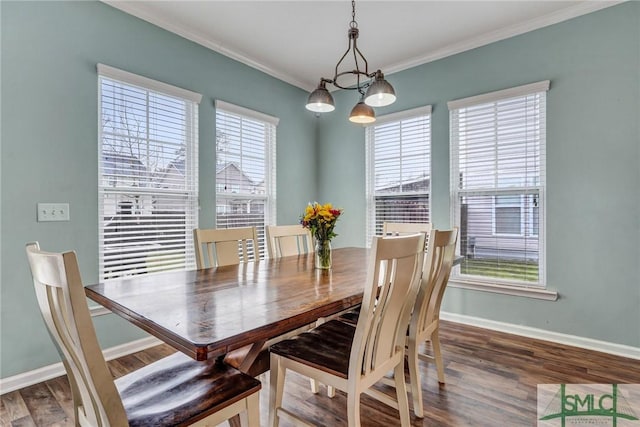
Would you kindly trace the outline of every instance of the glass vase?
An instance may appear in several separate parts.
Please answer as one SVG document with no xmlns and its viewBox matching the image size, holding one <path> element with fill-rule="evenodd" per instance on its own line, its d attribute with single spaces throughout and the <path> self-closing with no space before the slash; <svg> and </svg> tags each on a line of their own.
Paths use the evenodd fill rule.
<svg viewBox="0 0 640 427">
<path fill-rule="evenodd" d="M 316 240 L 315 249 L 315 268 L 320 269 L 330 269 L 332 265 L 332 257 L 331 244 L 329 240 Z"/>
</svg>

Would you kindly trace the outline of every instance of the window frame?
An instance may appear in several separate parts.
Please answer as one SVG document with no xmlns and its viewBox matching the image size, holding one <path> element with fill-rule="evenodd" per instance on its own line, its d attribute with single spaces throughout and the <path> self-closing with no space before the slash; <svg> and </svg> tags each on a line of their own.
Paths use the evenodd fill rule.
<svg viewBox="0 0 640 427">
<path fill-rule="evenodd" d="M 218 206 L 218 200 L 224 200 L 241 199 L 250 201 L 257 200 L 264 200 L 264 226 L 276 224 L 277 200 L 277 193 L 276 189 L 277 177 L 276 161 L 277 139 L 277 127 L 279 123 L 279 118 L 220 100 L 215 100 L 215 122 L 216 136 L 218 132 L 218 112 L 237 117 L 241 120 L 247 120 L 264 124 L 266 128 L 264 153 L 265 171 L 265 191 L 264 195 L 241 191 L 241 188 L 236 192 L 219 192 L 220 183 L 215 182 L 215 211 L 216 227 L 221 227 L 218 223 L 218 215 L 222 213 L 231 214 L 235 212 L 228 212 L 225 206 L 225 212 L 221 212 L 221 206 Z M 264 259 L 267 255 L 266 240 L 266 233 L 264 228 L 257 227 L 260 259 Z M 218 160 L 216 157 L 216 171 Z"/>
<path fill-rule="evenodd" d="M 545 201 L 546 187 L 546 93 L 551 85 L 548 80 L 448 102 L 450 117 L 450 188 L 451 194 L 450 217 L 452 225 L 460 227 L 460 197 L 484 196 L 492 196 L 491 224 L 493 235 L 497 237 L 509 237 L 534 238 L 538 239 L 538 278 L 537 282 L 476 275 L 461 274 L 459 265 L 455 267 L 451 274 L 451 281 L 467 288 L 483 290 L 494 289 L 498 292 L 507 294 L 511 293 L 519 295 L 524 291 L 532 289 L 532 294 L 541 293 L 543 299 L 553 299 L 556 294 L 547 290 L 546 269 L 546 205 Z M 541 164 L 537 182 L 524 182 L 524 177 L 518 177 L 520 184 L 501 188 L 497 185 L 489 187 L 460 189 L 460 159 L 456 156 L 459 152 L 459 142 L 456 138 L 458 133 L 455 128 L 457 121 L 455 114 L 461 109 L 497 103 L 515 98 L 531 96 L 531 95 L 542 94 L 539 111 L 540 129 L 538 150 Z M 496 233 L 496 196 L 520 195 L 520 235 Z M 538 233 L 533 235 L 533 208 L 538 209 Z M 531 198 L 531 206 L 528 213 L 526 208 L 527 198 Z M 459 240 L 457 252 L 459 255 L 461 242 Z M 532 203 L 537 199 L 538 204 Z M 514 289 L 513 293 L 507 289 Z"/>
<path fill-rule="evenodd" d="M 99 280 L 125 277 L 132 274 L 151 274 L 162 271 L 195 268 L 195 252 L 192 229 L 198 226 L 198 207 L 199 187 L 198 172 L 199 128 L 198 124 L 199 106 L 203 95 L 197 93 L 102 64 L 97 64 L 98 116 L 98 246 Z M 118 185 L 118 178 L 105 173 L 106 168 L 115 166 L 118 162 L 104 160 L 105 154 L 104 148 L 105 132 L 102 125 L 104 117 L 103 104 L 103 83 L 106 79 L 116 85 L 134 88 L 146 93 L 144 107 L 147 117 L 144 137 L 140 138 L 147 147 L 147 154 L 150 143 L 164 146 L 171 143 L 153 137 L 150 131 L 150 99 L 172 98 L 185 103 L 184 116 L 180 116 L 184 124 L 184 158 L 187 174 L 184 178 L 184 188 L 172 188 L 173 180 L 165 186 L 158 186 L 159 181 L 152 180 L 150 175 L 144 178 L 153 186 Z M 182 243 L 184 248 L 184 260 L 178 263 L 172 262 L 168 268 L 160 265 L 154 267 L 149 265 L 147 260 L 144 267 L 119 268 L 115 273 L 111 271 L 106 259 L 106 240 L 110 237 L 107 230 L 108 223 L 106 219 L 105 200 L 110 194 L 115 198 L 119 195 L 136 195 L 150 200 L 148 209 L 153 213 L 159 201 L 175 207 L 175 201 L 183 199 L 184 213 L 184 231 Z M 140 250 L 125 254 L 121 253 L 118 268 L 126 264 L 126 258 L 137 258 L 149 256 L 149 250 Z M 144 245 L 150 246 L 158 243 L 152 239 L 139 241 Z M 135 170 L 147 167 L 138 159 L 139 166 L 129 168 Z M 155 239 L 164 232 L 157 230 Z M 156 127 L 153 132 L 161 132 Z M 167 164 L 172 165 L 173 160 Z"/>
<path fill-rule="evenodd" d="M 375 139 L 372 134 L 376 127 L 393 123 L 401 123 L 404 121 L 418 118 L 424 116 L 428 117 L 428 169 L 429 185 L 427 191 L 414 191 L 402 192 L 396 193 L 400 196 L 412 197 L 419 196 L 426 196 L 428 201 L 428 221 L 431 222 L 432 206 L 432 164 L 433 160 L 432 151 L 432 105 L 426 105 L 424 106 L 385 115 L 378 117 L 374 123 L 365 127 L 365 166 L 366 186 L 365 190 L 366 204 L 366 220 L 365 225 L 366 247 L 370 246 L 372 237 L 376 235 L 376 197 L 393 198 L 392 193 L 376 195 L 375 184 Z"/>
</svg>

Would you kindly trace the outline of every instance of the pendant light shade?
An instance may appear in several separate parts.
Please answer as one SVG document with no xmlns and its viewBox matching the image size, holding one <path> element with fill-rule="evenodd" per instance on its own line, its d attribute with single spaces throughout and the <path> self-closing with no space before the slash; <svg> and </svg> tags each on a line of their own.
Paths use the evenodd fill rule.
<svg viewBox="0 0 640 427">
<path fill-rule="evenodd" d="M 368 89 L 365 96 L 365 103 L 370 106 L 375 107 L 381 107 L 389 105 L 396 101 L 396 97 L 395 92 L 392 86 L 385 80 L 382 72 L 378 70 L 375 76 L 375 80 Z"/>
<path fill-rule="evenodd" d="M 311 111 L 320 113 L 333 111 L 335 108 L 334 101 L 332 96 L 326 88 L 326 84 L 325 81 L 321 81 L 317 88 L 310 94 L 306 106 L 306 108 Z"/>
<path fill-rule="evenodd" d="M 368 106 L 362 100 L 357 103 L 352 110 L 349 117 L 349 121 L 359 124 L 367 124 L 375 122 L 375 113 L 372 107 Z"/>
</svg>

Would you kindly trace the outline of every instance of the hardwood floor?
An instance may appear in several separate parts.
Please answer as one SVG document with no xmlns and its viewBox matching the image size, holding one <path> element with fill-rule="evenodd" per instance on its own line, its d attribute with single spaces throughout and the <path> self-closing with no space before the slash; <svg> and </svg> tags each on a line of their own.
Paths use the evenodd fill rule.
<svg viewBox="0 0 640 427">
<path fill-rule="evenodd" d="M 640 383 L 640 361 L 448 322 L 443 322 L 441 329 L 442 350 L 445 366 L 446 385 L 439 386 L 434 366 L 421 362 L 425 418 L 419 419 L 411 414 L 412 426 L 536 426 L 536 396 L 537 384 L 552 383 Z M 0 421 L 1 426 L 73 426 L 72 409 L 67 377 L 60 377 L 1 396 Z M 327 398 L 325 387 L 316 395 L 311 394 L 308 379 L 289 373 L 285 387 L 284 405 L 318 426 L 346 426 L 346 396 L 338 391 L 333 399 Z M 162 345 L 109 362 L 113 375 L 118 377 L 173 352 L 168 346 Z M 362 426 L 386 427 L 399 425 L 397 412 L 365 395 L 362 399 Z M 262 379 L 261 406 L 262 426 L 266 425 L 268 417 L 268 374 L 263 374 Z M 391 387 L 381 386 L 381 389 L 393 393 Z"/>
</svg>

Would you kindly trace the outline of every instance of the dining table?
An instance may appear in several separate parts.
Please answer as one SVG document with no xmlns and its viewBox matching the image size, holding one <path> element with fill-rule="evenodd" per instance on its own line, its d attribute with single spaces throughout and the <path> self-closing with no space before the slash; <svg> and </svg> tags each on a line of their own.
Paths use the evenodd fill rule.
<svg viewBox="0 0 640 427">
<path fill-rule="evenodd" d="M 349 247 L 332 250 L 332 267 L 327 270 L 315 268 L 314 253 L 273 259 L 259 260 L 222 267 L 157 273 L 113 279 L 85 287 L 87 297 L 178 350 L 199 361 L 214 358 L 221 358 L 233 351 L 250 345 L 253 356 L 269 340 L 314 323 L 319 319 L 331 316 L 359 305 L 362 300 L 367 271 L 368 249 Z M 245 370 L 250 372 L 249 365 L 245 364 Z"/>
</svg>

